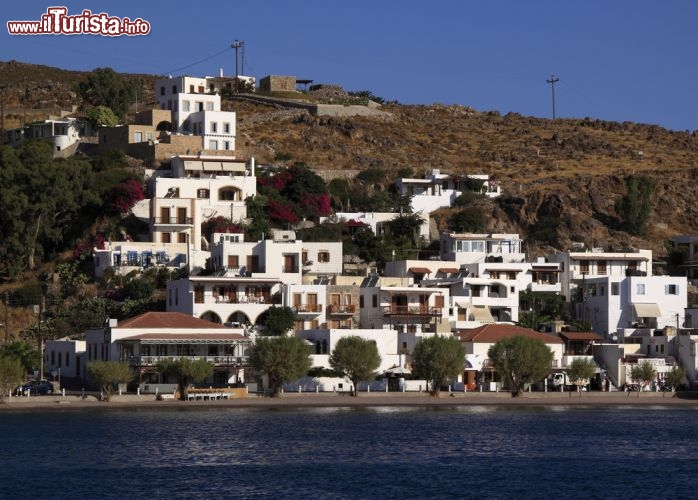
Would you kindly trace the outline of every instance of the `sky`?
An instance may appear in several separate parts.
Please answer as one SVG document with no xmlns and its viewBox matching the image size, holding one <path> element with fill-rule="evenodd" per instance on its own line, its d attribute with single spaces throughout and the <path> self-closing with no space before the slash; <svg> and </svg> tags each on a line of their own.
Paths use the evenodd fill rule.
<svg viewBox="0 0 698 500">
<path fill-rule="evenodd" d="M 479 110 L 552 118 L 552 85 L 547 82 L 555 74 L 555 114 L 562 118 L 585 118 L 653 124 L 675 130 L 698 130 L 698 65 L 695 58 L 698 47 L 698 2 L 691 0 L 526 0 L 438 0 L 422 1 L 244 0 L 195 2 L 89 1 L 67 2 L 26 0 L 3 2 L 2 23 L 13 20 L 39 21 L 50 6 L 66 6 L 70 16 L 86 10 L 132 20 L 140 18 L 150 23 L 150 33 L 141 36 L 63 35 L 12 36 L 4 26 L 0 34 L 0 58 L 77 70 L 109 67 L 121 72 L 202 76 L 235 73 L 235 51 L 230 45 L 236 40 L 244 41 L 244 63 L 238 51 L 238 72 L 258 79 L 267 75 L 289 75 L 319 83 L 342 85 L 347 91 L 369 90 L 382 98 L 406 104 L 459 104 Z"/>
</svg>

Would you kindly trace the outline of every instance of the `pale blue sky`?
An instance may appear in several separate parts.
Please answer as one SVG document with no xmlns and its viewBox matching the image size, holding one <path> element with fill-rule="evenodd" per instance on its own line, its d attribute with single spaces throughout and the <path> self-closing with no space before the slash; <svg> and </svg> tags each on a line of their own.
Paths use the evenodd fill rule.
<svg viewBox="0 0 698 500">
<path fill-rule="evenodd" d="M 3 3 L 2 20 L 38 20 L 50 5 L 65 5 L 73 15 L 87 9 L 119 17 L 142 18 L 152 23 L 149 36 L 111 38 L 91 35 L 63 36 L 10 36 L 4 27 L 0 36 L 0 59 L 52 65 L 67 69 L 87 70 L 106 65 L 118 71 L 160 74 L 214 75 L 222 67 L 227 75 L 235 74 L 235 54 L 229 45 L 236 39 L 245 40 L 245 73 L 259 78 L 269 74 L 293 75 L 320 83 L 338 83 L 348 90 L 371 90 L 375 95 L 409 104 L 464 104 L 482 111 L 493 110 L 543 117 L 551 117 L 551 88 L 545 81 L 554 73 L 560 79 L 555 88 L 557 117 L 585 117 L 656 124 L 675 130 L 698 130 L 698 67 L 695 56 L 698 45 L 698 2 L 690 0 L 588 0 L 580 1 L 525 0 L 335 1 L 329 0 L 192 2 L 90 1 L 58 3 L 29 0 Z"/>
</svg>

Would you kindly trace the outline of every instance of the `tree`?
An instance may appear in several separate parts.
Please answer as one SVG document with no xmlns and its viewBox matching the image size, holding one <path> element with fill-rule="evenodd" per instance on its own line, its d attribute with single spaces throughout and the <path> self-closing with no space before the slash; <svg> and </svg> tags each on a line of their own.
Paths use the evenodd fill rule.
<svg viewBox="0 0 698 500">
<path fill-rule="evenodd" d="M 525 384 L 537 382 L 546 377 L 549 372 L 553 356 L 552 352 L 543 341 L 521 335 L 516 335 L 500 340 L 488 349 L 488 356 L 502 379 L 511 385 L 512 396 L 519 396 Z"/>
<path fill-rule="evenodd" d="M 22 372 L 23 378 L 26 378 L 27 373 L 32 371 L 38 367 L 40 359 L 38 350 L 25 341 L 16 341 L 5 346 L 0 353 L 0 357 L 17 360 L 22 368 L 23 374 Z"/>
<path fill-rule="evenodd" d="M 94 383 L 98 385 L 107 402 L 109 401 L 116 387 L 119 384 L 127 383 L 133 378 L 128 364 L 115 361 L 93 361 L 88 363 L 86 367 L 88 376 Z"/>
<path fill-rule="evenodd" d="M 413 354 L 413 371 L 416 376 L 432 382 L 432 395 L 438 396 L 443 383 L 457 377 L 463 370 L 465 363 L 465 348 L 457 338 L 452 336 L 440 336 L 436 335 L 424 339 L 416 345 Z"/>
<path fill-rule="evenodd" d="M 118 118 L 111 109 L 103 105 L 99 105 L 89 109 L 86 114 L 88 119 L 94 124 L 100 127 L 115 127 L 118 123 Z"/>
<path fill-rule="evenodd" d="M 117 116 L 124 117 L 128 110 L 129 105 L 135 100 L 138 82 L 133 81 L 129 81 L 122 75 L 109 68 L 97 68 L 87 75 L 87 80 L 78 84 L 76 90 L 83 100 L 94 106 L 105 106 L 111 109 Z"/>
<path fill-rule="evenodd" d="M 308 348 L 304 340 L 297 337 L 259 337 L 250 349 L 249 356 L 249 361 L 254 369 L 268 376 L 269 384 L 273 391 L 274 396 L 280 396 L 283 384 L 296 380 L 307 373 L 311 366 Z"/>
<path fill-rule="evenodd" d="M 14 358 L 2 356 L 4 357 L 0 357 L 0 400 L 1 400 L 22 383 L 24 371 L 20 361 Z"/>
<path fill-rule="evenodd" d="M 260 316 L 259 323 L 264 326 L 265 334 L 271 336 L 280 336 L 285 334 L 294 327 L 295 319 L 295 312 L 290 307 L 285 306 L 281 307 L 272 307 L 263 312 Z"/>
<path fill-rule="evenodd" d="M 459 211 L 450 218 L 449 223 L 449 227 L 455 231 L 460 232 L 477 232 L 485 230 L 486 223 L 484 215 L 482 210 L 476 207 L 468 207 Z"/>
<path fill-rule="evenodd" d="M 331 354 L 329 361 L 332 368 L 350 379 L 353 385 L 353 395 L 358 397 L 358 382 L 372 379 L 375 375 L 375 370 L 379 367 L 381 360 L 375 341 L 363 339 L 357 336 L 340 338 Z"/>
<path fill-rule="evenodd" d="M 615 201 L 615 209 L 622 221 L 626 230 L 632 234 L 641 236 L 645 234 L 647 221 L 651 212 L 651 200 L 654 184 L 650 178 L 643 176 L 629 176 L 626 180 L 627 191 L 625 195 Z"/>
<path fill-rule="evenodd" d="M 682 367 L 678 366 L 674 366 L 670 371 L 666 373 L 665 380 L 666 384 L 671 388 L 672 393 L 675 392 L 676 388 L 680 385 L 684 383 L 685 377 L 685 371 Z"/>
<path fill-rule="evenodd" d="M 189 386 L 193 383 L 201 382 L 212 375 L 213 371 L 213 366 L 204 359 L 200 358 L 194 359 L 187 357 L 181 357 L 177 359 L 172 359 L 166 358 L 158 363 L 157 370 L 165 377 L 171 377 L 177 380 L 180 398 L 182 401 L 187 399 Z"/>
<path fill-rule="evenodd" d="M 640 385 L 640 390 L 638 393 L 638 398 L 640 392 L 646 387 L 650 385 L 656 376 L 656 371 L 650 363 L 644 363 L 640 362 L 632 367 L 631 372 L 631 379 Z"/>
<path fill-rule="evenodd" d="M 570 380 L 576 387 L 581 397 L 581 388 L 589 383 L 589 381 L 596 371 L 596 364 L 591 359 L 583 358 L 575 358 L 570 364 L 567 370 L 567 374 Z"/>
</svg>

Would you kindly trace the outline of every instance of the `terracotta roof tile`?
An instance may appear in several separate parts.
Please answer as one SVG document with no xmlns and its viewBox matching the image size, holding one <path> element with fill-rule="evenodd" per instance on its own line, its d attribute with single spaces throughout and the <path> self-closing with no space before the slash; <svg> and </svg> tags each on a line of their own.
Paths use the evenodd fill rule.
<svg viewBox="0 0 698 500">
<path fill-rule="evenodd" d="M 505 338 L 520 335 L 541 340 L 548 344 L 562 344 L 563 340 L 556 335 L 546 333 L 538 332 L 534 330 L 509 324 L 502 324 L 497 323 L 484 325 L 478 328 L 463 330 L 456 334 L 460 340 L 465 342 L 488 343 L 495 343 Z"/>
<path fill-rule="evenodd" d="M 183 313 L 175 312 L 147 312 L 141 315 L 118 322 L 117 328 L 162 328 L 181 329 L 204 328 L 208 329 L 215 328 L 226 328 L 223 325 L 198 318 Z"/>
</svg>

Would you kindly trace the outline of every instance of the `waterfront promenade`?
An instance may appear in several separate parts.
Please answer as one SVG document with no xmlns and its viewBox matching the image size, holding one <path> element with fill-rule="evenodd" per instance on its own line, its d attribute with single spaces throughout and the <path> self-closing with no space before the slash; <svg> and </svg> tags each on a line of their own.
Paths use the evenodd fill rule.
<svg viewBox="0 0 698 500">
<path fill-rule="evenodd" d="M 537 392 L 525 393 L 514 399 L 508 392 L 495 392 L 443 393 L 437 398 L 422 392 L 391 393 L 361 393 L 357 398 L 345 393 L 286 393 L 279 397 L 267 397 L 251 394 L 246 397 L 223 400 L 194 401 L 157 400 L 155 395 L 114 395 L 109 402 L 100 401 L 92 394 L 83 399 L 80 395 L 19 397 L 5 398 L 0 405 L 0 411 L 30 410 L 71 410 L 96 408 L 117 409 L 142 407 L 147 408 L 189 408 L 282 407 L 361 407 L 384 406 L 453 406 L 482 405 L 531 406 L 638 405 L 690 405 L 698 407 L 698 392 L 680 392 L 673 395 L 668 392 L 587 392 L 579 393 Z"/>
</svg>

